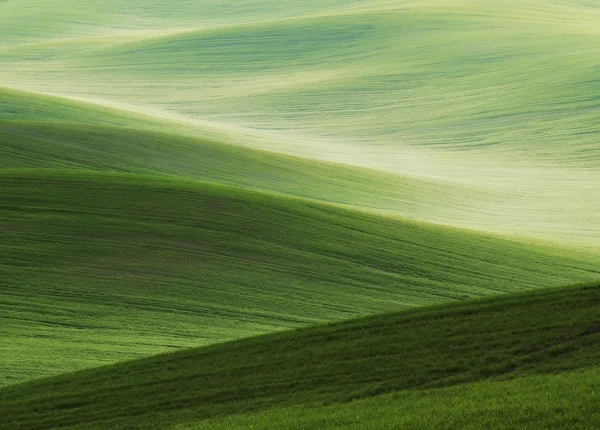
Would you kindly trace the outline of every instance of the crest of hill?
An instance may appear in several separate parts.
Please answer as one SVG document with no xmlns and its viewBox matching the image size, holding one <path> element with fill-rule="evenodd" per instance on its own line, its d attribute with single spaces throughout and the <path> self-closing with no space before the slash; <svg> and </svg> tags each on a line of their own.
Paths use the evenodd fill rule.
<svg viewBox="0 0 600 430">
<path fill-rule="evenodd" d="M 556 241 L 598 250 L 597 226 L 593 221 L 600 211 L 595 209 L 600 201 L 585 197 L 597 192 L 595 176 L 582 171 L 574 175 L 568 171 L 561 171 L 549 178 L 544 174 L 515 171 L 513 177 L 514 186 L 509 189 L 497 189 L 487 184 L 488 178 L 480 183 L 465 184 L 452 180 L 395 174 L 336 163 L 323 162 L 221 143 L 231 141 L 225 134 L 194 127 L 189 124 L 63 98 L 45 96 L 34 93 L 5 89 L 0 91 L 0 168 L 63 168 L 121 172 L 195 179 L 307 198 L 430 222 L 485 231 Z M 487 175 L 492 179 L 496 171 L 490 170 Z"/>
</svg>

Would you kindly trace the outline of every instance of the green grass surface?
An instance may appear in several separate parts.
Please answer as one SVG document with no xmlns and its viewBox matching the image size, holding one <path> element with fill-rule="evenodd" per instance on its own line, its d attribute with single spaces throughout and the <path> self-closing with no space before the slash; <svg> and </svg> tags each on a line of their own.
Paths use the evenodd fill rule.
<svg viewBox="0 0 600 430">
<path fill-rule="evenodd" d="M 145 35 L 189 28 L 208 27 L 270 19 L 278 19 L 311 13 L 348 8 L 363 3 L 359 0 L 307 0 L 291 5 L 272 0 L 244 0 L 236 1 L 235 5 L 215 0 L 206 0 L 199 2 L 192 0 L 182 0 L 170 7 L 161 0 L 133 0 L 126 3 L 115 0 L 98 1 L 56 0 L 23 0 L 21 1 L 3 1 L 0 5 L 0 15 L 5 20 L 3 30 L 4 42 L 7 46 L 23 44 L 38 43 L 56 39 L 67 40 L 83 37 L 112 35 L 117 37 L 136 32 Z"/>
<path fill-rule="evenodd" d="M 359 315 L 476 296 L 595 279 L 597 258 L 586 254 L 564 255 L 564 249 L 515 242 L 473 233 L 354 212 L 316 203 L 206 184 L 137 176 L 63 171 L 12 172 L 0 175 L 0 271 L 2 275 L 2 385 L 181 347 L 199 345 Z"/>
<path fill-rule="evenodd" d="M 76 101 L 5 89 L 0 91 L 0 168 L 65 168 L 177 176 L 315 199 L 425 221 L 505 234 L 526 236 L 531 239 L 553 240 L 597 250 L 595 218 L 600 211 L 600 200 L 584 198 L 597 190 L 594 174 L 579 172 L 575 178 L 567 170 L 551 178 L 543 176 L 530 177 L 526 184 L 515 174 L 515 187 L 510 189 L 489 187 L 485 182 L 463 184 L 449 179 L 417 177 L 275 154 L 221 143 L 228 136 L 219 131 L 201 133 L 184 123 Z M 552 198 L 534 190 L 542 188 L 557 194 Z M 574 183 L 578 184 L 577 190 L 572 189 Z"/>
<path fill-rule="evenodd" d="M 598 399 L 598 358 L 600 351 L 599 287 L 583 286 L 536 292 L 420 309 L 287 332 L 170 354 L 62 376 L 6 388 L 0 391 L 0 403 L 6 428 L 42 428 L 56 426 L 75 428 L 120 428 L 131 426 L 150 428 L 167 428 L 177 424 L 206 424 L 247 428 L 256 421 L 263 429 L 268 423 L 276 427 L 280 417 L 284 428 L 294 428 L 292 420 L 297 416 L 299 428 L 310 428 L 311 423 L 331 427 L 354 424 L 356 428 L 367 428 L 369 423 L 390 425 L 397 421 L 425 428 L 430 424 L 465 424 L 473 428 L 486 424 L 528 425 L 535 428 L 565 425 L 596 426 L 599 418 L 593 402 Z M 271 410 L 265 414 L 222 419 L 229 416 Z M 394 403 L 408 413 L 402 416 L 393 414 Z M 343 403 L 368 397 L 372 399 L 348 404 Z M 363 412 L 368 420 L 359 422 Z"/>
<path fill-rule="evenodd" d="M 536 292 L 532 290 L 600 279 L 600 80 L 600 6 L 591 0 L 303 0 L 292 4 L 270 0 L 215 1 L 0 0 L 0 428 L 80 427 L 283 428 L 591 428 L 600 426 L 597 404 L 600 348 L 597 286 Z M 471 298 L 520 292 L 524 294 L 449 304 Z M 334 325 L 318 324 L 363 317 Z"/>
<path fill-rule="evenodd" d="M 495 196 L 474 187 L 467 187 L 440 181 L 420 179 L 330 163 L 318 162 L 199 139 L 129 128 L 124 126 L 95 126 L 70 122 L 79 118 L 65 111 L 64 116 L 70 120 L 65 123 L 55 120 L 45 121 L 35 115 L 36 111 L 27 109 L 24 104 L 23 112 L 29 112 L 34 121 L 0 121 L 0 169 L 20 169 L 53 168 L 141 174 L 165 177 L 176 177 L 194 179 L 312 199 L 374 211 L 392 213 L 401 213 L 405 216 L 423 220 L 437 220 L 440 216 L 439 201 L 444 200 L 444 216 L 448 219 L 460 219 L 466 209 L 474 201 L 493 203 Z M 96 118 L 93 110 L 78 109 L 73 112 L 88 114 L 84 118 Z"/>
<path fill-rule="evenodd" d="M 444 207 L 454 203 L 441 198 L 435 208 L 420 210 L 416 218 L 463 227 L 518 234 L 589 247 L 600 248 L 600 174 L 597 57 L 600 51 L 599 8 L 590 2 L 574 1 L 511 0 L 500 4 L 490 1 L 358 1 L 301 2 L 283 7 L 270 0 L 254 2 L 178 2 L 177 7 L 158 1 L 120 5 L 96 1 L 58 3 L 33 1 L 1 2 L 0 12 L 6 45 L 0 48 L 0 81 L 6 86 L 75 99 L 155 117 L 160 126 L 145 117 L 142 128 L 157 129 L 300 156 L 443 180 L 484 189 L 489 197 L 463 195 L 464 208 L 453 216 L 444 215 Z M 25 20 L 44 24 L 24 26 Z"/>
<path fill-rule="evenodd" d="M 410 390 L 347 403 L 324 406 L 316 405 L 278 408 L 265 412 L 198 421 L 177 425 L 176 429 L 296 429 L 396 429 L 400 428 L 421 429 L 479 429 L 486 428 L 511 429 L 536 428 L 593 429 L 600 425 L 600 416 L 597 406 L 600 401 L 599 368 L 592 368 L 581 371 L 539 376 L 529 376 L 507 381 L 479 382 L 440 389 Z"/>
<path fill-rule="evenodd" d="M 598 167 L 599 158 L 595 143 L 598 107 L 595 53 L 600 49 L 599 9 L 580 2 L 509 1 L 499 5 L 489 1 L 363 2 L 360 10 L 348 11 L 353 2 L 338 2 L 338 9 L 325 14 L 311 1 L 287 8 L 294 19 L 273 20 L 248 18 L 248 24 L 237 24 L 231 13 L 244 14 L 244 6 L 225 2 L 218 15 L 231 25 L 181 30 L 166 14 L 196 19 L 189 7 L 204 8 L 201 18 L 212 14 L 209 6 L 186 2 L 174 7 L 161 2 L 120 7 L 145 15 L 151 14 L 169 28 L 161 35 L 125 34 L 118 37 L 80 37 L 70 42 L 60 41 L 32 45 L 20 44 L 0 53 L 5 85 L 115 102 L 176 113 L 185 117 L 280 132 L 290 145 L 272 149 L 309 153 L 315 147 L 322 149 L 328 135 L 332 138 L 328 153 L 315 156 L 346 157 L 352 162 L 400 170 L 411 168 L 403 161 L 414 147 L 417 155 L 434 157 L 413 169 L 451 174 L 451 165 L 431 165 L 441 153 L 467 168 L 474 159 L 501 168 L 506 161 L 519 165 Z M 109 35 L 115 31 L 101 14 L 93 14 L 90 9 L 107 10 L 105 3 L 90 1 L 79 7 L 66 6 L 82 15 L 77 19 L 93 21 Z M 263 13 L 274 5 L 271 0 L 256 3 L 255 11 Z M 357 152 L 335 151 L 337 142 L 343 150 L 345 141 L 356 145 Z M 38 13 L 57 7 L 51 2 L 43 2 Z M 294 136 L 313 139 L 294 147 Z M 457 150 L 467 157 L 462 164 L 455 154 Z M 4 2 L 2 8 L 18 8 L 11 2 Z"/>
<path fill-rule="evenodd" d="M 151 127 L 158 119 L 151 120 L 131 113 L 61 98 L 44 96 L 39 94 L 0 87 L 0 118 L 3 122 L 8 121 L 18 121 L 25 122 L 30 121 L 44 123 L 66 123 L 71 124 L 75 123 L 120 126 L 126 126 Z M 1 142 L 7 142 L 4 138 Z"/>
</svg>

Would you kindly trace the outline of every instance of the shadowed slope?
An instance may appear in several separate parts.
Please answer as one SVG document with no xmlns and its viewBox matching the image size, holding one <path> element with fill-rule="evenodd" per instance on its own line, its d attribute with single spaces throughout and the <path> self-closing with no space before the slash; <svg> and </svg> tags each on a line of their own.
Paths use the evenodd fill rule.
<svg viewBox="0 0 600 430">
<path fill-rule="evenodd" d="M 515 379 L 478 382 L 438 389 L 407 390 L 346 403 L 314 404 L 303 406 L 274 408 L 264 412 L 241 414 L 205 420 L 193 420 L 174 428 L 181 429 L 196 429 L 225 430 L 242 429 L 271 430 L 275 422 L 278 430 L 296 430 L 329 429 L 362 430 L 369 429 L 392 430 L 404 428 L 429 430 L 433 428 L 442 430 L 495 428 L 520 430 L 525 427 L 539 429 L 543 428 L 588 429 L 596 428 L 600 425 L 598 380 L 600 373 L 599 368 L 588 368 L 579 371 L 554 373 L 550 375 L 522 376 Z"/>
<path fill-rule="evenodd" d="M 23 172 L 0 175 L 0 270 L 3 291 L 2 330 L 8 341 L 1 352 L 3 384 L 153 353 L 176 347 L 200 345 L 287 328 L 405 307 L 596 278 L 596 258 L 576 253 L 566 256 L 563 249 L 529 245 L 468 232 L 374 216 L 310 202 L 215 186 L 131 176 L 65 172 Z"/>
<path fill-rule="evenodd" d="M 538 402 L 550 401 L 544 407 L 559 404 L 557 388 L 561 396 L 586 407 L 580 416 L 562 415 L 566 422 L 598 422 L 590 408 L 595 392 L 579 393 L 578 387 L 593 387 L 581 380 L 583 375 L 593 378 L 598 376 L 597 359 L 600 349 L 600 321 L 597 314 L 599 287 L 589 286 L 516 295 L 390 314 L 250 339 L 115 365 L 7 388 L 0 391 L 0 401 L 7 427 L 45 428 L 53 426 L 117 428 L 133 424 L 147 428 L 167 428 L 177 424 L 242 413 L 306 404 L 300 424 L 310 423 L 311 418 L 333 427 L 324 404 L 341 402 L 397 391 L 400 399 L 418 408 L 422 402 L 429 411 L 433 400 L 447 398 L 440 413 L 461 416 L 457 396 L 478 401 L 492 395 L 502 404 L 510 404 L 501 394 L 502 384 L 484 383 L 437 391 L 421 392 L 417 389 L 478 382 L 496 378 L 507 379 L 538 376 L 514 381 L 525 390 L 521 394 L 533 408 L 528 415 L 522 410 L 521 420 L 553 423 L 552 417 L 540 418 Z M 376 397 L 368 402 L 351 405 L 353 416 L 347 415 L 348 406 L 341 409 L 349 424 L 359 420 L 362 406 L 373 421 L 372 407 L 385 407 L 386 397 Z M 471 424 L 484 423 L 492 400 L 486 399 L 481 414 L 471 414 Z M 295 415 L 275 409 L 269 417 L 283 419 L 284 426 Z M 532 392 L 535 383 L 552 389 L 551 397 Z M 249 425 L 265 417 L 249 416 L 240 423 Z M 587 369 L 585 374 L 574 374 L 575 383 L 565 371 Z M 550 375 L 558 375 L 566 384 L 560 388 Z M 378 416 L 380 422 L 394 417 Z M 437 414 L 428 418 L 433 424 Z"/>
</svg>

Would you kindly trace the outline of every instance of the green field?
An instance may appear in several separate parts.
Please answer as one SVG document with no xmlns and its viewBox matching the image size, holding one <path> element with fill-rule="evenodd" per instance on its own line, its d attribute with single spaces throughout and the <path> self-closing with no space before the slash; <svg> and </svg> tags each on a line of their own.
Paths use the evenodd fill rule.
<svg viewBox="0 0 600 430">
<path fill-rule="evenodd" d="M 596 259 L 583 254 L 563 255 L 563 249 L 515 242 L 479 234 L 351 211 L 313 202 L 188 181 L 129 175 L 39 170 L 0 174 L 0 206 L 2 235 L 0 269 L 3 280 L 3 311 L 2 385 L 182 347 L 197 346 L 287 328 L 456 299 L 599 278 L 592 268 Z"/>
<path fill-rule="evenodd" d="M 0 169 L 70 169 L 139 174 L 200 180 L 306 198 L 384 213 L 392 214 L 400 212 L 415 219 L 435 219 L 440 199 L 444 198 L 446 216 L 461 217 L 467 207 L 475 208 L 473 201 L 490 204 L 503 196 L 488 193 L 476 187 L 461 186 L 444 181 L 410 177 L 338 164 L 321 162 L 249 149 L 212 140 L 179 136 L 171 123 L 153 122 L 151 118 L 135 116 L 124 112 L 97 108 L 92 105 L 71 102 L 55 98 L 39 97 L 24 92 L 0 91 L 0 139 Z"/>
<path fill-rule="evenodd" d="M 581 429 L 596 428 L 600 420 L 597 410 L 598 396 L 598 369 L 587 369 L 582 371 L 561 373 L 549 376 L 529 376 L 507 381 L 490 381 L 459 385 L 442 389 L 430 389 L 407 391 L 330 406 L 315 405 L 300 407 L 285 407 L 268 412 L 234 416 L 203 421 L 193 421 L 174 427 L 182 429 L 271 429 L 277 422 L 277 428 L 288 429 L 338 428 L 359 429 L 392 429 L 401 428 L 424 429 L 453 429 L 458 428 L 475 429 L 488 428 L 521 429 L 527 426 L 534 428 L 558 428 Z"/>
<path fill-rule="evenodd" d="M 593 285 L 501 297 L 388 314 L 174 353 L 24 384 L 0 391 L 0 404 L 9 425 L 32 429 L 50 427 L 95 428 L 162 428 L 180 425 L 185 428 L 307 428 L 379 428 L 393 428 L 399 424 L 420 428 L 468 426 L 475 429 L 490 425 L 516 428 L 525 424 L 533 428 L 595 428 L 600 422 L 597 407 L 600 345 L 599 286 Z"/>
<path fill-rule="evenodd" d="M 151 115 L 158 121 L 175 121 L 178 134 L 205 137 L 278 152 L 475 186 L 494 195 L 493 202 L 470 199 L 461 214 L 447 217 L 444 198 L 439 200 L 435 211 L 420 210 L 417 219 L 504 233 L 514 233 L 598 248 L 600 233 L 598 125 L 599 109 L 598 54 L 600 50 L 600 7 L 591 1 L 509 0 L 500 4 L 486 0 L 423 0 L 305 1 L 283 7 L 270 0 L 235 3 L 178 1 L 177 8 L 160 1 L 134 3 L 15 0 L 0 3 L 5 45 L 0 48 L 0 85 Z M 398 215 L 411 216 L 400 209 Z"/>
<path fill-rule="evenodd" d="M 0 428 L 354 428 L 599 428 L 598 410 L 600 236 L 600 5 L 591 0 L 302 0 L 292 4 L 270 0 L 216 1 L 0 0 Z"/>
</svg>

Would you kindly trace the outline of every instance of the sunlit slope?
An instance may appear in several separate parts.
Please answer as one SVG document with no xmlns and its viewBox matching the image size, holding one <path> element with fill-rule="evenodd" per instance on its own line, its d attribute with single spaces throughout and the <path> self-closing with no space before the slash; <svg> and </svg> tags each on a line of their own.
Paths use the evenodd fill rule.
<svg viewBox="0 0 600 430">
<path fill-rule="evenodd" d="M 357 0 L 306 0 L 292 4 L 286 4 L 273 0 L 243 0 L 230 3 L 213 0 L 204 0 L 200 2 L 192 0 L 181 0 L 174 4 L 167 3 L 162 0 L 132 0 L 125 2 L 114 0 L 97 1 L 57 0 L 13 0 L 0 2 L 0 14 L 3 24 L 2 31 L 3 41 L 7 46 L 59 39 L 67 40 L 80 37 L 117 36 L 134 33 L 145 34 L 153 34 L 180 29 L 217 26 L 226 24 L 250 22 L 259 20 L 284 18 L 342 8 L 347 8 L 364 2 Z"/>
<path fill-rule="evenodd" d="M 437 220 L 436 213 L 443 212 L 446 217 L 462 217 L 466 207 L 477 208 L 473 203 L 493 205 L 494 196 L 481 189 L 439 181 L 397 175 L 338 164 L 326 163 L 223 144 L 213 139 L 180 136 L 194 133 L 190 127 L 178 122 L 77 101 L 0 88 L 0 169 L 41 168 L 56 168 L 131 173 L 196 179 L 310 198 L 372 210 L 398 213 L 418 219 Z"/>
<path fill-rule="evenodd" d="M 599 422 L 597 407 L 600 341 L 597 285 L 507 296 L 385 315 L 249 339 L 129 362 L 1 389 L 0 400 L 6 428 L 121 428 L 125 427 L 170 428 L 179 424 L 186 428 L 274 428 L 337 428 L 354 424 L 356 428 L 397 428 L 401 424 L 410 428 L 455 427 L 479 428 L 493 424 L 502 428 L 545 427 L 594 428 Z"/>
<path fill-rule="evenodd" d="M 133 128 L 139 130 L 148 130 L 166 132 L 181 135 L 230 141 L 231 137 L 230 127 L 213 126 L 209 127 L 205 122 L 203 127 L 182 120 L 178 117 L 164 117 L 161 113 L 149 112 L 142 113 L 124 109 L 119 103 L 108 106 L 86 102 L 70 97 L 55 97 L 33 92 L 18 90 L 12 88 L 0 87 L 0 120 L 5 121 L 38 122 L 47 124 L 52 123 L 57 123 L 63 126 L 75 124 L 101 125 Z"/>
<path fill-rule="evenodd" d="M 556 172 L 552 177 L 530 170 L 512 169 L 511 186 L 498 188 L 488 185 L 496 172 L 490 170 L 480 182 L 464 184 L 449 179 L 431 179 L 410 175 L 401 175 L 337 164 L 326 163 L 217 143 L 230 140 L 227 132 L 195 128 L 187 123 L 77 101 L 0 88 L 0 168 L 72 168 L 176 176 L 198 179 L 316 199 L 443 224 L 562 241 L 577 245 L 600 246 L 600 199 L 591 198 L 599 192 L 595 172 Z"/>
<path fill-rule="evenodd" d="M 196 179 L 308 198 L 375 211 L 397 214 L 421 220 L 481 229 L 495 223 L 500 210 L 498 205 L 520 197 L 512 193 L 493 192 L 483 187 L 388 173 L 345 165 L 328 163 L 224 144 L 205 138 L 178 136 L 182 134 L 194 136 L 197 132 L 188 125 L 159 118 L 67 99 L 0 88 L 0 169 L 31 168 L 62 168 L 120 172 Z"/>
<path fill-rule="evenodd" d="M 343 165 L 319 162 L 224 144 L 202 138 L 189 138 L 178 135 L 195 133 L 181 123 L 82 102 L 7 89 L 0 89 L 0 169 L 41 168 L 56 168 L 131 173 L 196 179 L 303 197 L 379 211 L 397 213 L 419 219 L 436 221 L 440 218 L 434 214 L 443 212 L 445 217 L 462 217 L 466 207 L 476 208 L 473 203 L 493 205 L 493 197 L 484 190 L 437 181 L 413 178 Z"/>
<path fill-rule="evenodd" d="M 55 40 L 52 31 L 43 43 L 29 44 L 17 41 L 0 49 L 0 79 L 4 85 L 79 99 L 183 121 L 178 133 L 203 135 L 210 129 L 213 137 L 225 136 L 228 142 L 308 157 L 442 179 L 484 188 L 492 192 L 494 201 L 470 200 L 458 217 L 443 216 L 444 198 L 433 216 L 425 210 L 421 219 L 500 232 L 508 232 L 588 246 L 600 247 L 600 180 L 598 72 L 600 53 L 600 9 L 592 2 L 535 0 L 498 2 L 486 1 L 407 1 L 330 2 L 319 8 L 315 2 L 303 2 L 270 11 L 273 2 L 258 2 L 252 8 L 231 3 L 209 4 L 201 12 L 193 2 L 132 4 L 111 9 L 93 1 L 72 5 L 79 22 L 96 22 L 95 30 L 71 35 L 69 41 Z M 123 24 L 115 35 L 113 11 Z M 0 5 L 22 14 L 12 1 Z M 142 17 L 138 21 L 121 19 L 125 13 Z M 221 17 L 219 23 L 205 24 L 208 16 Z M 60 23 L 60 17 L 50 14 L 47 21 Z M 50 10 L 52 2 L 45 6 L 38 3 L 39 11 Z M 139 33 L 142 28 L 155 28 L 152 34 Z"/>
<path fill-rule="evenodd" d="M 426 159 L 433 148 L 441 159 L 424 160 L 418 171 L 446 174 L 450 166 L 434 164 L 459 150 L 468 157 L 454 169 L 466 168 L 473 157 L 483 156 L 493 166 L 509 162 L 514 165 L 598 167 L 600 160 L 597 145 L 598 104 L 597 55 L 600 49 L 599 8 L 576 2 L 511 1 L 500 3 L 488 1 L 369 2 L 358 10 L 306 15 L 293 19 L 258 22 L 189 31 L 161 36 L 122 37 L 102 45 L 90 41 L 87 51 L 79 51 L 86 41 L 17 47 L 0 54 L 3 82 L 12 85 L 172 111 L 191 118 L 215 120 L 260 129 L 288 131 L 289 147 L 278 141 L 276 150 L 300 152 L 312 156 L 320 138 L 330 138 L 327 157 L 396 170 L 410 169 L 409 148 L 420 149 Z M 179 6 L 161 5 L 176 13 L 187 13 L 186 2 Z M 294 135 L 317 140 L 313 143 L 302 140 L 303 148 L 294 143 Z M 356 153 L 335 149 L 336 141 L 342 148 L 356 144 Z M 130 9 L 144 12 L 144 6 L 134 4 Z M 160 7 L 153 12 L 160 18 Z"/>
<path fill-rule="evenodd" d="M 0 273 L 2 280 L 3 339 L 1 365 L 2 385 L 185 346 L 193 346 L 358 315 L 469 297 L 597 278 L 597 259 L 555 248 L 544 248 L 463 231 L 389 219 L 315 203 L 216 186 L 147 177 L 50 171 L 45 173 L 25 172 L 0 175 Z"/>
<path fill-rule="evenodd" d="M 44 123 L 55 123 L 107 125 L 145 129 L 147 128 L 176 127 L 176 124 L 166 122 L 154 117 L 135 114 L 130 112 L 57 97 L 51 97 L 29 92 L 0 87 L 0 120 L 4 122 L 13 121 Z"/>
<path fill-rule="evenodd" d="M 446 223 L 463 220 L 465 210 L 477 210 L 477 204 L 492 207 L 498 199 L 511 197 L 506 194 L 491 194 L 483 189 L 432 180 L 419 179 L 348 166 L 309 160 L 169 134 L 119 127 L 82 125 L 70 123 L 60 124 L 0 120 L 0 169 L 41 169 L 53 168 L 128 173 L 195 179 L 294 196 L 302 197 L 374 211 L 393 213 L 421 220 L 439 221 L 443 217 Z M 481 227 L 473 222 L 472 227 Z"/>
</svg>

